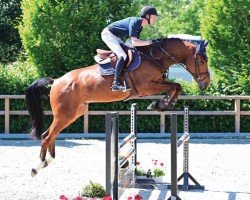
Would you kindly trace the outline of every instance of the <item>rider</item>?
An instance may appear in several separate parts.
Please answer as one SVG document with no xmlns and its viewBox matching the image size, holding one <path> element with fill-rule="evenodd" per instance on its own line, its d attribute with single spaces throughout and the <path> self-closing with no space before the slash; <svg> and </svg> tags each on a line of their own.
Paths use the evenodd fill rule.
<svg viewBox="0 0 250 200">
<path fill-rule="evenodd" d="M 101 34 L 101 38 L 112 51 L 117 55 L 118 59 L 115 67 L 115 71 L 114 80 L 112 86 L 112 91 L 125 91 L 129 89 L 120 83 L 120 75 L 125 61 L 127 57 L 126 53 L 125 53 L 120 44 L 123 43 L 120 37 L 127 36 L 131 37 L 131 41 L 133 46 L 146 46 L 152 44 L 152 41 L 148 40 L 140 40 L 139 37 L 143 27 L 152 24 L 156 22 L 157 18 L 157 10 L 152 6 L 144 6 L 141 11 L 141 17 L 129 17 L 112 23 L 105 28 L 104 29 Z"/>
</svg>

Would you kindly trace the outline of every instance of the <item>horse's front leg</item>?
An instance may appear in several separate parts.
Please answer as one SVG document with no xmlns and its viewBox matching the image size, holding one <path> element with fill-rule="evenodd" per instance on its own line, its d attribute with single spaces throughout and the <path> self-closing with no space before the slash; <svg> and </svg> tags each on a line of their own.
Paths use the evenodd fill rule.
<svg viewBox="0 0 250 200">
<path fill-rule="evenodd" d="M 178 83 L 174 83 L 166 82 L 157 86 L 156 84 L 154 90 L 156 91 L 162 88 L 161 92 L 165 91 L 167 93 L 161 100 L 155 101 L 150 104 L 147 109 L 151 110 L 162 111 L 168 110 L 172 110 L 177 101 L 178 96 L 181 94 L 182 89 L 180 84 Z"/>
<path fill-rule="evenodd" d="M 178 96 L 181 94 L 182 90 L 182 88 L 180 84 L 178 83 L 171 83 L 167 82 L 166 84 L 170 86 L 170 90 L 168 91 L 167 95 L 162 98 L 158 103 L 159 108 L 163 111 L 166 110 L 172 110 L 174 107 L 177 101 Z"/>
</svg>

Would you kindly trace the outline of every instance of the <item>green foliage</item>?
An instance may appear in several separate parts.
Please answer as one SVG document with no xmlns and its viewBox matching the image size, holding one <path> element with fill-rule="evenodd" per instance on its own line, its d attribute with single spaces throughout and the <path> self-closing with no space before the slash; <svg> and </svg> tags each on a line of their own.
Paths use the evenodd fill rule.
<svg viewBox="0 0 250 200">
<path fill-rule="evenodd" d="M 40 0 L 22 0 L 23 21 L 19 28 L 26 51 L 33 64 L 26 62 L 16 62 L 12 64 L 0 64 L 0 94 L 24 94 L 26 88 L 36 79 L 44 75 L 54 76 L 58 77 L 78 66 L 90 65 L 94 62 L 92 58 L 96 48 L 105 46 L 100 37 L 100 33 L 105 26 L 111 22 L 131 15 L 139 16 L 139 6 L 151 4 L 156 6 L 159 11 L 160 15 L 156 24 L 143 29 L 143 38 L 154 38 L 171 33 L 179 33 L 200 34 L 200 23 L 202 23 L 202 36 L 210 41 L 208 48 L 209 61 L 214 70 L 217 77 L 212 79 L 212 83 L 208 90 L 202 92 L 198 90 L 196 84 L 182 83 L 183 89 L 183 94 L 190 95 L 250 94 L 249 67 L 250 56 L 249 27 L 249 5 L 247 1 L 239 0 L 218 1 L 212 0 L 203 1 L 199 0 L 188 1 L 184 0 L 177 1 L 163 0 L 156 1 L 140 0 L 135 1 L 129 0 L 112 0 L 106 1 L 88 0 L 84 1 Z M 0 46 L 0 57 L 12 61 L 16 59 L 19 46 L 18 34 L 15 29 L 21 12 L 19 6 L 20 0 L 2 1 L 0 3 Z M 234 116 L 190 116 L 190 132 L 234 132 Z M 174 110 L 183 110 L 183 105 L 188 105 L 191 110 L 234 110 L 234 103 L 228 100 L 224 101 L 212 100 L 179 100 Z M 145 110 L 152 100 L 130 100 L 132 101 L 103 104 L 90 104 L 90 110 L 129 110 L 131 103 L 138 102 L 138 110 Z M 160 116 L 142 116 L 138 115 L 138 132 L 160 132 Z M 11 116 L 11 132 L 26 132 L 30 124 L 27 116 Z M 89 116 L 89 130 L 96 133 L 105 132 L 105 121 L 104 116 Z M 83 119 L 82 117 L 62 132 L 83 132 Z M 120 116 L 120 132 L 130 132 L 130 116 Z M 247 133 L 250 129 L 250 116 L 241 116 L 241 131 Z M 21 100 L 11 100 L 11 110 L 26 110 L 25 102 Z M 242 101 L 241 109 L 250 110 L 250 101 Z M 183 116 L 178 116 L 179 121 L 178 126 L 179 133 L 183 130 Z M 51 122 L 52 116 L 46 116 L 44 129 L 48 127 Z M 4 116 L 0 116 L 0 131 L 4 132 Z M 170 132 L 169 116 L 166 116 L 166 132 Z M 0 100 L 0 108 L 4 111 L 4 100 Z M 50 109 L 49 102 L 45 101 L 45 110 Z"/>
<path fill-rule="evenodd" d="M 0 80 L 1 83 L 0 88 L 0 94 L 24 94 L 27 87 L 34 80 L 38 78 L 38 74 L 36 69 L 33 65 L 28 62 L 16 62 L 12 64 L 0 64 L 0 75 L 1 73 Z"/>
<path fill-rule="evenodd" d="M 250 37 L 249 39 L 250 31 L 249 23 L 250 17 L 250 5 L 248 1 L 240 0 L 223 0 L 219 1 L 213 0 L 207 0 L 205 12 L 207 12 L 202 21 L 202 32 L 205 38 L 209 40 L 209 46 L 208 51 L 210 64 L 214 69 L 219 79 L 218 86 L 223 94 L 240 94 L 245 95 L 250 94 L 250 70 L 249 66 L 250 60 Z"/>
<path fill-rule="evenodd" d="M 156 177 L 165 176 L 165 172 L 161 169 L 157 168 L 154 168 L 152 172 L 153 177 Z"/>
<path fill-rule="evenodd" d="M 144 176 L 145 174 L 142 168 L 138 167 L 135 167 L 135 175 L 138 176 Z"/>
<path fill-rule="evenodd" d="M 80 193 L 81 196 L 84 197 L 88 197 L 92 198 L 96 197 L 97 198 L 101 198 L 105 196 L 106 194 L 104 187 L 100 184 L 98 183 L 94 183 L 90 182 L 90 184 L 85 186 L 81 192 Z"/>
<path fill-rule="evenodd" d="M 0 53 L 0 62 L 8 63 L 12 62 L 16 60 L 19 54 L 22 49 L 20 38 L 18 33 L 18 29 L 16 27 L 18 23 L 21 14 L 20 3 L 21 0 L 0 0 Z"/>
<path fill-rule="evenodd" d="M 143 33 L 143 37 L 146 38 L 150 37 L 153 38 L 158 38 L 162 36 L 166 36 L 169 34 L 188 34 L 199 35 L 201 34 L 200 29 L 200 20 L 203 16 L 204 2 L 203 0 L 193 0 L 195 1 L 183 0 L 178 1 L 166 0 L 153 1 L 147 0 L 140 0 L 141 4 L 145 5 L 150 4 L 155 6 L 159 12 L 160 16 L 158 17 L 158 21 L 152 26 L 145 27 Z"/>
<path fill-rule="evenodd" d="M 36 0 L 32 1 L 28 0 L 22 0 L 23 21 L 19 28 L 20 33 L 25 50 L 31 60 L 38 68 L 41 76 L 50 76 L 57 77 L 62 75 L 71 70 L 81 66 L 89 65 L 94 63 L 93 57 L 95 53 L 95 49 L 102 47 L 104 43 L 102 43 L 100 34 L 103 28 L 107 26 L 107 24 L 111 22 L 133 14 L 136 7 L 132 0 L 106 1 L 93 0 L 79 1 L 66 1 L 58 0 L 54 1 L 48 0 Z"/>
</svg>

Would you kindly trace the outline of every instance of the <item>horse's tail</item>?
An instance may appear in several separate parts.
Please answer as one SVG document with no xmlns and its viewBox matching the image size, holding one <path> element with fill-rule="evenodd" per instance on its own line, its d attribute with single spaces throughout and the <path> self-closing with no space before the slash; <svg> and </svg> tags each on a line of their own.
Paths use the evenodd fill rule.
<svg viewBox="0 0 250 200">
<path fill-rule="evenodd" d="M 46 99 L 49 98 L 51 84 L 53 84 L 54 80 L 50 78 L 46 77 L 39 79 L 34 82 L 30 85 L 26 91 L 26 103 L 29 114 L 31 120 L 32 126 L 30 133 L 33 138 L 41 139 L 42 132 L 43 128 L 43 114 L 42 99 Z"/>
</svg>

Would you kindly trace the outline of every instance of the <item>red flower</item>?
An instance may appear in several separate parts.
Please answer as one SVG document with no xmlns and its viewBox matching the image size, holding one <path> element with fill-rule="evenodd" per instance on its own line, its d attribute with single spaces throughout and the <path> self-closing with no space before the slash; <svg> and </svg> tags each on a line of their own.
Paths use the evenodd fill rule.
<svg viewBox="0 0 250 200">
<path fill-rule="evenodd" d="M 85 200 L 81 197 L 79 196 L 75 198 L 73 199 L 75 200 Z"/>
<path fill-rule="evenodd" d="M 131 196 L 126 199 L 128 200 L 133 200 L 133 198 Z"/>
<path fill-rule="evenodd" d="M 65 195 L 61 195 L 59 198 L 59 200 L 69 200 Z"/>
<path fill-rule="evenodd" d="M 142 200 L 142 196 L 138 194 L 137 194 L 134 199 L 135 200 Z"/>
<path fill-rule="evenodd" d="M 103 200 L 112 200 L 112 197 L 110 196 L 106 196 L 101 199 Z"/>
<path fill-rule="evenodd" d="M 161 164 L 159 165 L 163 167 L 164 165 L 164 163 L 159 163 Z"/>
</svg>

